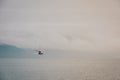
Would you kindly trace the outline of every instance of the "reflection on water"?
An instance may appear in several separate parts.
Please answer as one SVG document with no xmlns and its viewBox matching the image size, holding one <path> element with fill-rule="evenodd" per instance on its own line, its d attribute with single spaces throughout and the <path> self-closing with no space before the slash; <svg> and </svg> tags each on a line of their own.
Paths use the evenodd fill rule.
<svg viewBox="0 0 120 80">
<path fill-rule="evenodd" d="M 43 59 L 0 59 L 0 80 L 120 80 L 120 61 L 118 60 L 87 60 L 69 59 L 47 59 L 49 60 Z"/>
</svg>

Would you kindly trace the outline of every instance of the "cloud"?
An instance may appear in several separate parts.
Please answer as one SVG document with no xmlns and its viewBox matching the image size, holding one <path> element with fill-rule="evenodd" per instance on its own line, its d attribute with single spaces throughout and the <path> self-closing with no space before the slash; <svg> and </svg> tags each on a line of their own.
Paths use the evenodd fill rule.
<svg viewBox="0 0 120 80">
<path fill-rule="evenodd" d="M 115 0 L 94 0 L 90 1 L 88 0 L 86 1 L 82 0 L 76 1 L 78 0 L 60 0 L 56 1 L 52 0 L 19 0 L 5 0 L 2 2 L 2 6 L 0 6 L 0 42 L 1 44 L 5 44 L 14 45 L 19 47 L 35 49 L 40 49 L 66 50 L 90 52 L 94 52 L 115 51 L 119 51 L 120 45 L 120 26 L 120 6 L 115 4 L 117 4 Z"/>
</svg>

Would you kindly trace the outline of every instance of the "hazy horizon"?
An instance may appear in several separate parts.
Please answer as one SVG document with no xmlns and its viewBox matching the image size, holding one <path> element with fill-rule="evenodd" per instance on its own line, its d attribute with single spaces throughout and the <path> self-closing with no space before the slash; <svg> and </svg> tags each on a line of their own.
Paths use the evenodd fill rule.
<svg viewBox="0 0 120 80">
<path fill-rule="evenodd" d="M 120 80 L 120 0 L 0 0 L 0 80 Z M 39 50 L 43 52 L 43 55 L 38 55 L 38 52 L 34 50 Z"/>
<path fill-rule="evenodd" d="M 53 50 L 70 51 L 82 53 L 94 53 L 98 54 L 105 53 L 115 53 L 119 54 L 120 52 L 120 26 L 120 2 L 117 0 L 90 0 L 92 1 L 86 0 L 87 1 L 81 0 L 56 0 L 58 1 L 52 0 L 2 0 L 0 2 L 0 44 L 4 44 L 16 46 L 21 48 L 40 49 L 42 50 L 47 49 Z"/>
</svg>

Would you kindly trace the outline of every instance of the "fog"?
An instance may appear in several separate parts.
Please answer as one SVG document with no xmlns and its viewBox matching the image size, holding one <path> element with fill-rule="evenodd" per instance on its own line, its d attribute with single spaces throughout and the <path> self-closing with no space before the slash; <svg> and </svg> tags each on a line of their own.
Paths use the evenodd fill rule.
<svg viewBox="0 0 120 80">
<path fill-rule="evenodd" d="M 6 0 L 0 0 L 0 44 L 5 44 L 12 45 L 23 48 L 38 49 L 42 49 L 59 50 L 68 51 L 89 52 L 89 53 L 94 52 L 101 53 L 106 52 L 119 53 L 120 51 L 120 21 L 120 2 L 117 0 L 56 0 Z"/>
</svg>

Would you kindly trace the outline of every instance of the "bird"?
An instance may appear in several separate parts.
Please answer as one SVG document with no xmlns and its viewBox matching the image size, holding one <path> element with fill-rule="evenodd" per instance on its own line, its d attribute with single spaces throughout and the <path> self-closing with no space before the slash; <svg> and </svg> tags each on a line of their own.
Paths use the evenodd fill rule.
<svg viewBox="0 0 120 80">
<path fill-rule="evenodd" d="M 38 52 L 38 55 L 43 55 L 43 53 L 39 50 L 34 50 Z"/>
<path fill-rule="evenodd" d="M 44 54 L 40 51 L 38 51 L 38 54 L 40 55 Z"/>
</svg>

